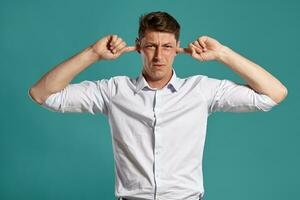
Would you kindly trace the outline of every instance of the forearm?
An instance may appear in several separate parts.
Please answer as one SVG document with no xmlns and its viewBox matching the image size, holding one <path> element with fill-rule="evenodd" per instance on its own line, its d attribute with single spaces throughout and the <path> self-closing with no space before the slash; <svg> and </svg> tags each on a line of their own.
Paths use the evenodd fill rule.
<svg viewBox="0 0 300 200">
<path fill-rule="evenodd" d="M 258 65 L 251 61 L 243 57 L 229 48 L 225 46 L 223 46 L 220 51 L 218 61 L 224 64 L 241 76 L 249 85 L 253 89 L 258 92 L 267 95 L 271 98 L 277 103 L 281 102 L 285 98 L 287 94 L 287 90 L 285 86 L 277 79 L 264 69 Z"/>
<path fill-rule="evenodd" d="M 98 56 L 90 46 L 81 52 L 73 56 L 67 60 L 61 63 L 52 69 L 48 72 L 36 83 L 31 87 L 29 93 L 31 96 L 37 103 L 42 104 L 46 100 L 48 96 L 65 88 L 74 77 L 78 74 L 84 70 L 90 65 L 98 60 Z"/>
</svg>

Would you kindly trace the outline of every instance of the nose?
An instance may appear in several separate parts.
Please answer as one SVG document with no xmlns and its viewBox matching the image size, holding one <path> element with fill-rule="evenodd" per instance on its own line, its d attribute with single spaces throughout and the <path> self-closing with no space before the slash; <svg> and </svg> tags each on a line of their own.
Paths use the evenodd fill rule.
<svg viewBox="0 0 300 200">
<path fill-rule="evenodd" d="M 155 60 L 160 60 L 162 56 L 162 48 L 158 46 L 155 51 L 155 55 L 154 56 Z"/>
</svg>

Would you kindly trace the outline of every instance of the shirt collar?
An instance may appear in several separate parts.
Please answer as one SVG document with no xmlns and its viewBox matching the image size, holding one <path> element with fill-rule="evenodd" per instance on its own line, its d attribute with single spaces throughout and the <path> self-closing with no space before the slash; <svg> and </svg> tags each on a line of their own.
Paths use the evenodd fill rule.
<svg viewBox="0 0 300 200">
<path fill-rule="evenodd" d="M 171 89 L 173 88 L 175 91 L 178 91 L 179 87 L 179 79 L 176 75 L 176 73 L 173 67 L 172 69 L 172 76 L 170 80 L 166 85 L 165 87 L 167 87 Z M 142 73 L 142 71 L 137 78 L 136 85 L 136 93 L 137 93 L 142 89 L 146 87 L 151 88 L 145 79 Z M 171 86 L 172 88 L 170 88 Z"/>
</svg>

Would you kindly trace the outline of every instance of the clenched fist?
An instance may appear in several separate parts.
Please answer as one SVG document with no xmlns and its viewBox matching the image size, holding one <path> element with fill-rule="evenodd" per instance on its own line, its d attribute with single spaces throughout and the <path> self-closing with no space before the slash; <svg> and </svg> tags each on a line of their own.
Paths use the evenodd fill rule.
<svg viewBox="0 0 300 200">
<path fill-rule="evenodd" d="M 189 44 L 188 48 L 177 48 L 177 53 L 187 53 L 191 55 L 194 58 L 200 61 L 206 61 L 215 60 L 219 59 L 220 53 L 220 52 L 222 49 L 223 45 L 221 44 L 216 40 L 208 36 L 202 36 L 193 42 Z"/>
<path fill-rule="evenodd" d="M 125 52 L 137 51 L 136 50 L 136 46 L 126 46 L 126 44 L 121 38 L 116 35 L 108 35 L 97 41 L 92 47 L 93 51 L 100 57 L 97 59 L 110 60 L 115 59 L 117 58 Z"/>
</svg>

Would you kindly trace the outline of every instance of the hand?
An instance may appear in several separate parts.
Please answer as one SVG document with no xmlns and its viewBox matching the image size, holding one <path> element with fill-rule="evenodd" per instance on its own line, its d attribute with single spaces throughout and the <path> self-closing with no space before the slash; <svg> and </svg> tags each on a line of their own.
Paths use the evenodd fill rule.
<svg viewBox="0 0 300 200">
<path fill-rule="evenodd" d="M 126 46 L 126 44 L 121 38 L 116 35 L 109 35 L 97 41 L 92 47 L 95 53 L 98 54 L 99 58 L 100 61 L 100 59 L 109 60 L 115 59 L 117 58 L 125 52 L 137 51 L 136 50 L 136 46 Z"/>
<path fill-rule="evenodd" d="M 194 58 L 200 61 L 205 61 L 216 60 L 219 58 L 220 52 L 223 46 L 216 40 L 210 37 L 206 36 L 201 36 L 195 41 L 189 44 L 188 48 L 177 48 L 177 53 L 187 53 L 191 55 Z"/>
</svg>

